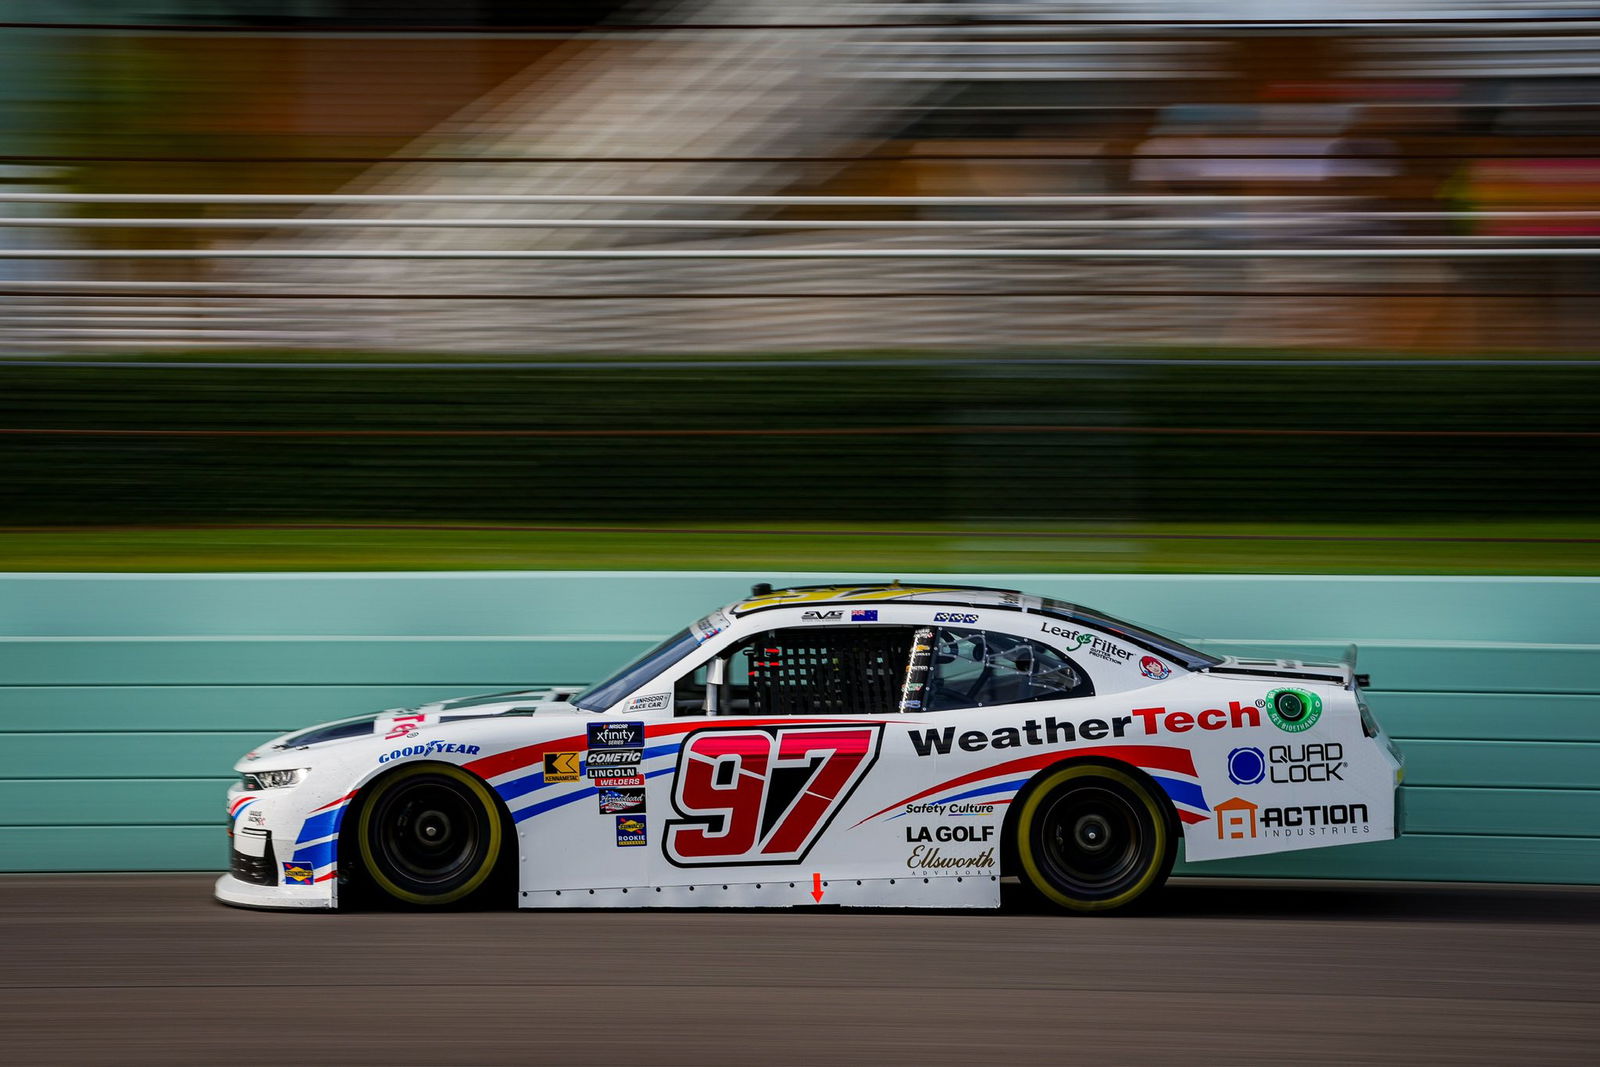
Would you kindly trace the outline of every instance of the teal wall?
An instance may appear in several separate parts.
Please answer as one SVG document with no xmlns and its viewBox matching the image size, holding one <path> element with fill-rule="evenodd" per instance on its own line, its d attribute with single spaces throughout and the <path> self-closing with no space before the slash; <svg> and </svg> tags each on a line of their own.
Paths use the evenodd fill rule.
<svg viewBox="0 0 1600 1067">
<path fill-rule="evenodd" d="M 198 575 L 0 575 L 0 871 L 221 869 L 226 862 L 221 799 L 235 758 L 269 735 L 328 719 L 474 691 L 591 680 L 635 651 L 762 580 L 778 585 L 918 575 L 573 572 L 473 572 L 469 573 Z M 1373 675 L 1370 703 L 1408 755 L 1408 837 L 1393 841 L 1194 866 L 1192 874 L 1600 883 L 1600 583 L 1598 579 L 1037 575 L 940 575 L 939 580 L 1009 586 L 1083 603 L 1233 651 L 1328 657 L 1353 640 L 1361 646 L 1360 669 Z"/>
</svg>

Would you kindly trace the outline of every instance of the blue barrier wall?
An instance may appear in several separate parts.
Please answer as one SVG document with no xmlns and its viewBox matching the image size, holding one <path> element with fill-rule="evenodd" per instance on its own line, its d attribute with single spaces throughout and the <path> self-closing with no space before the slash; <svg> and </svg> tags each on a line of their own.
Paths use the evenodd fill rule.
<svg viewBox="0 0 1600 1067">
<path fill-rule="evenodd" d="M 1354 641 L 1373 680 L 1369 702 L 1408 755 L 1408 836 L 1396 841 L 1194 866 L 1191 873 L 1600 883 L 1600 579 L 1347 577 L 555 572 L 191 575 L 0 575 L 0 871 L 220 869 L 226 863 L 220 801 L 236 757 L 267 736 L 322 720 L 476 691 L 590 680 L 711 607 L 741 597 L 756 580 L 781 585 L 895 577 L 1005 586 L 1076 601 L 1229 651 L 1327 658 Z"/>
</svg>

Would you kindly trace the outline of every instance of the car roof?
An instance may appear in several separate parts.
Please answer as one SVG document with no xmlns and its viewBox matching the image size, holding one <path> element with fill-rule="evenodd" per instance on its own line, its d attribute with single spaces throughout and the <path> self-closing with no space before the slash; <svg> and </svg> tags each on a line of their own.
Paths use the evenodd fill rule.
<svg viewBox="0 0 1600 1067">
<path fill-rule="evenodd" d="M 897 582 L 872 584 L 833 584 L 760 591 L 750 598 L 730 605 L 726 610 L 736 617 L 771 608 L 840 603 L 855 604 L 891 601 L 929 603 L 975 607 L 1038 610 L 1042 599 L 1013 590 L 987 587 L 917 583 L 903 586 Z"/>
<path fill-rule="evenodd" d="M 1040 614 L 1098 629 L 1169 657 L 1190 670 L 1205 669 L 1220 662 L 1219 658 L 1192 648 L 1175 639 L 1082 606 L 1002 588 L 934 583 L 901 584 L 897 581 L 889 583 L 839 583 L 774 590 L 756 585 L 750 598 L 728 606 L 725 611 L 736 618 L 771 609 L 808 605 L 855 604 L 898 602 L 1007 610 Z"/>
</svg>

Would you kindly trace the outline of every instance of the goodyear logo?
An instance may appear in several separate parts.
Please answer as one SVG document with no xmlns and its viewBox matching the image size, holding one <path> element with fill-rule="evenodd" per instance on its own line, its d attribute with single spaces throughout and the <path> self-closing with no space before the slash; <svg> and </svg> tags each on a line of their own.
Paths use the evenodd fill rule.
<svg viewBox="0 0 1600 1067">
<path fill-rule="evenodd" d="M 581 754 L 577 752 L 556 752 L 543 755 L 543 778 L 546 783 L 565 782 L 574 782 L 579 779 L 580 761 Z"/>
<path fill-rule="evenodd" d="M 314 873 L 312 869 L 295 862 L 286 862 L 282 863 L 284 884 L 289 885 L 311 885 L 314 881 Z"/>
</svg>

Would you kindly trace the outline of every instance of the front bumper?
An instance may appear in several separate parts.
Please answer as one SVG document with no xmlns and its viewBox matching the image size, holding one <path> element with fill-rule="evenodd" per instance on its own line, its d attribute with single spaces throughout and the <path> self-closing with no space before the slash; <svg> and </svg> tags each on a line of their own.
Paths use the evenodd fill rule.
<svg viewBox="0 0 1600 1067">
<path fill-rule="evenodd" d="M 335 909 L 334 880 L 314 886 L 263 886 L 240 880 L 229 873 L 219 877 L 214 887 L 214 898 L 226 904 L 243 907 L 277 909 Z"/>
</svg>

